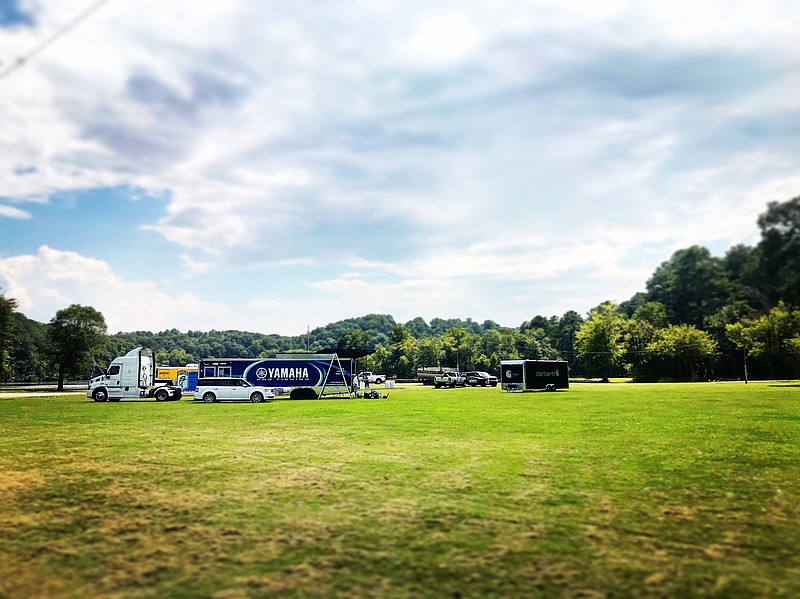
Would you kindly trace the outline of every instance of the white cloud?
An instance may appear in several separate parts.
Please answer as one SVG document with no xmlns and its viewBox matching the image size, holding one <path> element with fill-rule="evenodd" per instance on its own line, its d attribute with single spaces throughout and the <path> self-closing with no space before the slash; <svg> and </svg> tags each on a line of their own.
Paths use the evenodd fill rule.
<svg viewBox="0 0 800 599">
<path fill-rule="evenodd" d="M 13 206 L 4 205 L 0 204 L 0 218 L 4 217 L 8 218 L 17 219 L 29 219 L 32 217 L 30 213 L 21 209 L 17 208 Z"/>
<path fill-rule="evenodd" d="M 143 227 L 170 242 L 189 276 L 239 269 L 268 290 L 253 289 L 252 319 L 205 297 L 163 295 L 154 283 L 122 281 L 116 265 L 50 249 L 2 261 L 9 288 L 37 314 L 48 315 L 63 302 L 91 300 L 87 287 L 102 284 L 154 297 L 153 323 L 198 329 L 245 323 L 246 328 L 302 326 L 301 309 L 325 319 L 378 311 L 431 316 L 471 309 L 497 319 L 530 309 L 523 304 L 564 305 L 545 288 L 590 305 L 641 288 L 654 267 L 679 246 L 752 242 L 756 216 L 769 200 L 789 199 L 799 192 L 796 115 L 792 92 L 800 78 L 793 63 L 798 8 L 791 2 L 636 2 L 474 1 L 358 3 L 345 10 L 335 5 L 236 2 L 111 3 L 0 84 L 0 195 L 15 205 L 0 204 L 0 218 L 26 219 L 26 202 L 54 201 L 65 191 L 127 185 L 133 196 L 146 192 L 164 198 L 164 214 Z M 78 0 L 30 3 L 38 26 L 0 30 L 0 47 L 31 48 L 86 6 Z M 302 303 L 272 298 L 268 289 L 290 269 L 307 274 L 288 283 L 311 294 Z M 101 295 L 110 320 L 128 330 L 126 293 Z M 54 230 L 44 231 L 37 242 L 69 249 Z M 59 260 L 67 275 L 45 270 Z M 486 281 L 504 289 L 491 298 Z M 575 288 L 578 276 L 592 292 Z"/>
<path fill-rule="evenodd" d="M 0 260 L 0 278 L 5 296 L 18 300 L 20 310 L 31 318 L 45 322 L 49 321 L 57 311 L 73 304 L 92 306 L 104 314 L 110 332 L 140 330 L 163 330 L 169 328 L 198 328 L 196 323 L 205 322 L 211 324 L 233 321 L 227 308 L 216 303 L 204 301 L 187 292 L 173 296 L 161 290 L 155 282 L 149 281 L 130 282 L 125 280 L 106 262 L 85 257 L 73 252 L 56 250 L 47 246 L 41 246 L 36 255 L 21 255 Z"/>
</svg>

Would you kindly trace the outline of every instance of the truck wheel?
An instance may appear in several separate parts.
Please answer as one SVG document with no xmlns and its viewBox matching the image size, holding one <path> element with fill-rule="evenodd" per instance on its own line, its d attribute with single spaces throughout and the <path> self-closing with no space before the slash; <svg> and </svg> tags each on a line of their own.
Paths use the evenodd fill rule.
<svg viewBox="0 0 800 599">
<path fill-rule="evenodd" d="M 203 396 L 203 401 L 206 403 L 213 403 L 216 401 L 216 397 L 214 393 L 210 392 L 206 392 Z"/>
<path fill-rule="evenodd" d="M 106 389 L 101 387 L 94 390 L 92 397 L 95 402 L 103 402 L 108 400 L 108 395 Z"/>
<path fill-rule="evenodd" d="M 260 392 L 254 392 L 251 396 L 250 398 L 253 403 L 259 403 L 263 402 L 264 398 L 263 394 Z"/>
<path fill-rule="evenodd" d="M 166 390 L 160 389 L 162 390 L 159 390 L 155 393 L 155 397 L 156 401 L 165 401 L 168 397 L 168 393 Z"/>
<path fill-rule="evenodd" d="M 438 383 L 434 383 L 434 387 L 437 389 L 441 388 L 440 387 L 440 384 Z"/>
<path fill-rule="evenodd" d="M 376 378 L 375 381 L 376 384 L 380 384 L 383 383 L 383 379 L 379 378 Z"/>
</svg>

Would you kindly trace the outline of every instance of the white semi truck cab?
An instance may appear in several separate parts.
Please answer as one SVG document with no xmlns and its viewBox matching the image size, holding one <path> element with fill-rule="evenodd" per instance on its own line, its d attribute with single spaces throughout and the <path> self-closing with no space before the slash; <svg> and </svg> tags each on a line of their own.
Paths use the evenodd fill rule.
<svg viewBox="0 0 800 599">
<path fill-rule="evenodd" d="M 153 352 L 150 348 L 137 347 L 123 356 L 115 358 L 111 363 L 107 371 L 102 375 L 91 379 L 88 384 L 87 396 L 98 402 L 105 401 L 118 401 L 124 398 L 135 398 L 154 397 L 157 401 L 176 400 L 181 398 L 181 388 L 169 384 L 159 385 L 156 381 L 156 366 Z"/>
</svg>

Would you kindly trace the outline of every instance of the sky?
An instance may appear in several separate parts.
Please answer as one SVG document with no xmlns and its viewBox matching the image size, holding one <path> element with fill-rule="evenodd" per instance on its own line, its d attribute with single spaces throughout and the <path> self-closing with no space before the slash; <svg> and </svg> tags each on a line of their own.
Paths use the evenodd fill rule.
<svg viewBox="0 0 800 599">
<path fill-rule="evenodd" d="M 800 196 L 800 4 L 793 0 L 624 1 L 466 0 L 368 2 L 160 0 L 0 0 L 0 291 L 28 317 L 45 323 L 69 304 L 90 305 L 104 314 L 109 331 L 230 329 L 291 335 L 346 318 L 382 312 L 403 323 L 416 317 L 491 320 L 513 328 L 536 315 L 584 314 L 605 300 L 628 300 L 675 250 L 698 244 L 721 256 L 733 245 L 758 243 L 757 219 L 768 203 Z"/>
</svg>

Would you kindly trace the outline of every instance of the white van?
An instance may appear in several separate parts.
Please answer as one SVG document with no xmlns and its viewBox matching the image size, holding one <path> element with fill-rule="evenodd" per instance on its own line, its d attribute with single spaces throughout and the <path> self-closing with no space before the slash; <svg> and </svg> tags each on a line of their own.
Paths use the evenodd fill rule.
<svg viewBox="0 0 800 599">
<path fill-rule="evenodd" d="M 202 400 L 207 403 L 212 403 L 224 400 L 250 401 L 254 403 L 260 403 L 266 400 L 274 399 L 275 395 L 271 388 L 256 386 L 241 378 L 221 377 L 219 378 L 200 378 L 194 394 L 194 400 Z"/>
</svg>

